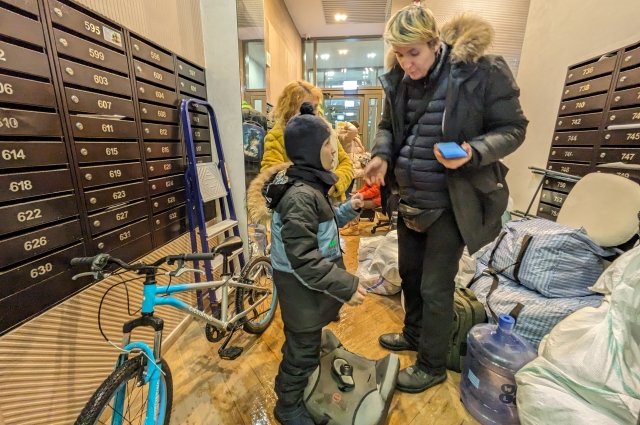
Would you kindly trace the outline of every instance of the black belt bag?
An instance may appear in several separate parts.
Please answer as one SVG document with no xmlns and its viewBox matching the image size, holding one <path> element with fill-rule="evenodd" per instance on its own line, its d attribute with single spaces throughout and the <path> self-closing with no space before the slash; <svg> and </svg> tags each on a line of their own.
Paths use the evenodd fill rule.
<svg viewBox="0 0 640 425">
<path fill-rule="evenodd" d="M 398 209 L 399 214 L 402 218 L 406 226 L 413 231 L 422 233 L 429 229 L 430 226 L 439 218 L 443 211 L 442 209 L 424 209 L 413 207 L 400 201 Z"/>
</svg>

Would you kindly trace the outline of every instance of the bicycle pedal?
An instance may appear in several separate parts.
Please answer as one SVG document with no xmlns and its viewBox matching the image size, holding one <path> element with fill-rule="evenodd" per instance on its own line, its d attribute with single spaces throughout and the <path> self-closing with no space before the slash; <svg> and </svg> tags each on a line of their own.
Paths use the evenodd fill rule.
<svg viewBox="0 0 640 425">
<path fill-rule="evenodd" d="M 223 349 L 219 350 L 219 354 L 220 358 L 227 360 L 234 360 L 241 355 L 243 351 L 243 347 L 232 346 L 234 347 L 230 347 Z"/>
</svg>

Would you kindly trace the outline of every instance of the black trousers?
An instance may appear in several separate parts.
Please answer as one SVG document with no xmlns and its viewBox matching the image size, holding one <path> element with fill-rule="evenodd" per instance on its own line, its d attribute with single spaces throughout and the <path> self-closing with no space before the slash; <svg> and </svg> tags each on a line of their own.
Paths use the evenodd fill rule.
<svg viewBox="0 0 640 425">
<path fill-rule="evenodd" d="M 290 419 L 299 415 L 303 407 L 303 393 L 308 383 L 308 379 L 318 366 L 320 362 L 321 340 L 322 330 L 301 333 L 288 331 L 285 323 L 285 341 L 282 347 L 283 358 L 275 382 L 275 390 L 278 400 L 276 407 L 280 416 L 284 419 Z"/>
<path fill-rule="evenodd" d="M 437 219 L 425 233 L 419 233 L 407 228 L 402 219 L 398 220 L 399 262 L 399 272 L 402 279 L 402 290 L 404 294 L 406 311 L 404 323 L 403 334 L 409 342 L 418 346 L 417 365 L 428 373 L 438 375 L 446 371 L 446 359 L 453 317 L 453 295 L 455 287 L 454 280 L 463 250 L 464 244 L 452 211 L 447 210 Z"/>
</svg>

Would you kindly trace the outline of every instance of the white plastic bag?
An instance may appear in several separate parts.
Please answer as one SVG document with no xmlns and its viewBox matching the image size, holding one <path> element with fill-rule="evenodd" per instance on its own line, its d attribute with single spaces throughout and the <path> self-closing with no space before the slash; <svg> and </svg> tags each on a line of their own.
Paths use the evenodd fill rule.
<svg viewBox="0 0 640 425">
<path fill-rule="evenodd" d="M 358 256 L 359 262 L 356 274 L 360 279 L 360 283 L 370 292 L 383 295 L 392 295 L 398 293 L 400 290 L 401 281 L 398 269 L 398 254 L 397 231 L 392 231 L 383 236 L 360 239 L 360 247 Z"/>
<path fill-rule="evenodd" d="M 458 271 L 454 279 L 456 287 L 461 288 L 465 288 L 473 278 L 476 272 L 476 258 L 470 255 L 468 251 L 467 247 L 465 247 L 461 258 L 460 258 Z"/>
<path fill-rule="evenodd" d="M 516 376 L 518 386 L 517 399 L 519 415 L 522 424 L 581 424 L 636 424 L 639 418 L 640 406 L 640 304 L 640 247 L 636 247 L 615 261 L 594 285 L 594 289 L 609 290 L 604 302 L 598 309 L 588 307 L 575 312 L 557 325 L 541 344 L 538 358 L 522 368 Z"/>
</svg>

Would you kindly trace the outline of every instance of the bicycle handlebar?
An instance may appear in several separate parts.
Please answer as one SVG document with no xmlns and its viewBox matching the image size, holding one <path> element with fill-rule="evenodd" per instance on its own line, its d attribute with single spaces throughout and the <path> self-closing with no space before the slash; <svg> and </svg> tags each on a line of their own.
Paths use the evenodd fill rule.
<svg viewBox="0 0 640 425">
<path fill-rule="evenodd" d="M 92 264 L 95 257 L 75 257 L 77 258 L 72 258 L 70 262 L 71 266 L 87 265 L 91 265 Z"/>
<path fill-rule="evenodd" d="M 74 266 L 90 265 L 93 272 L 101 272 L 108 264 L 114 264 L 124 269 L 141 272 L 156 268 L 165 263 L 172 265 L 177 262 L 178 268 L 182 268 L 184 261 L 197 261 L 212 260 L 216 255 L 212 253 L 191 253 L 187 254 L 170 255 L 162 258 L 151 264 L 141 263 L 131 264 L 117 258 L 112 257 L 108 254 L 101 254 L 91 257 L 77 257 L 71 259 L 70 264 Z"/>
</svg>

